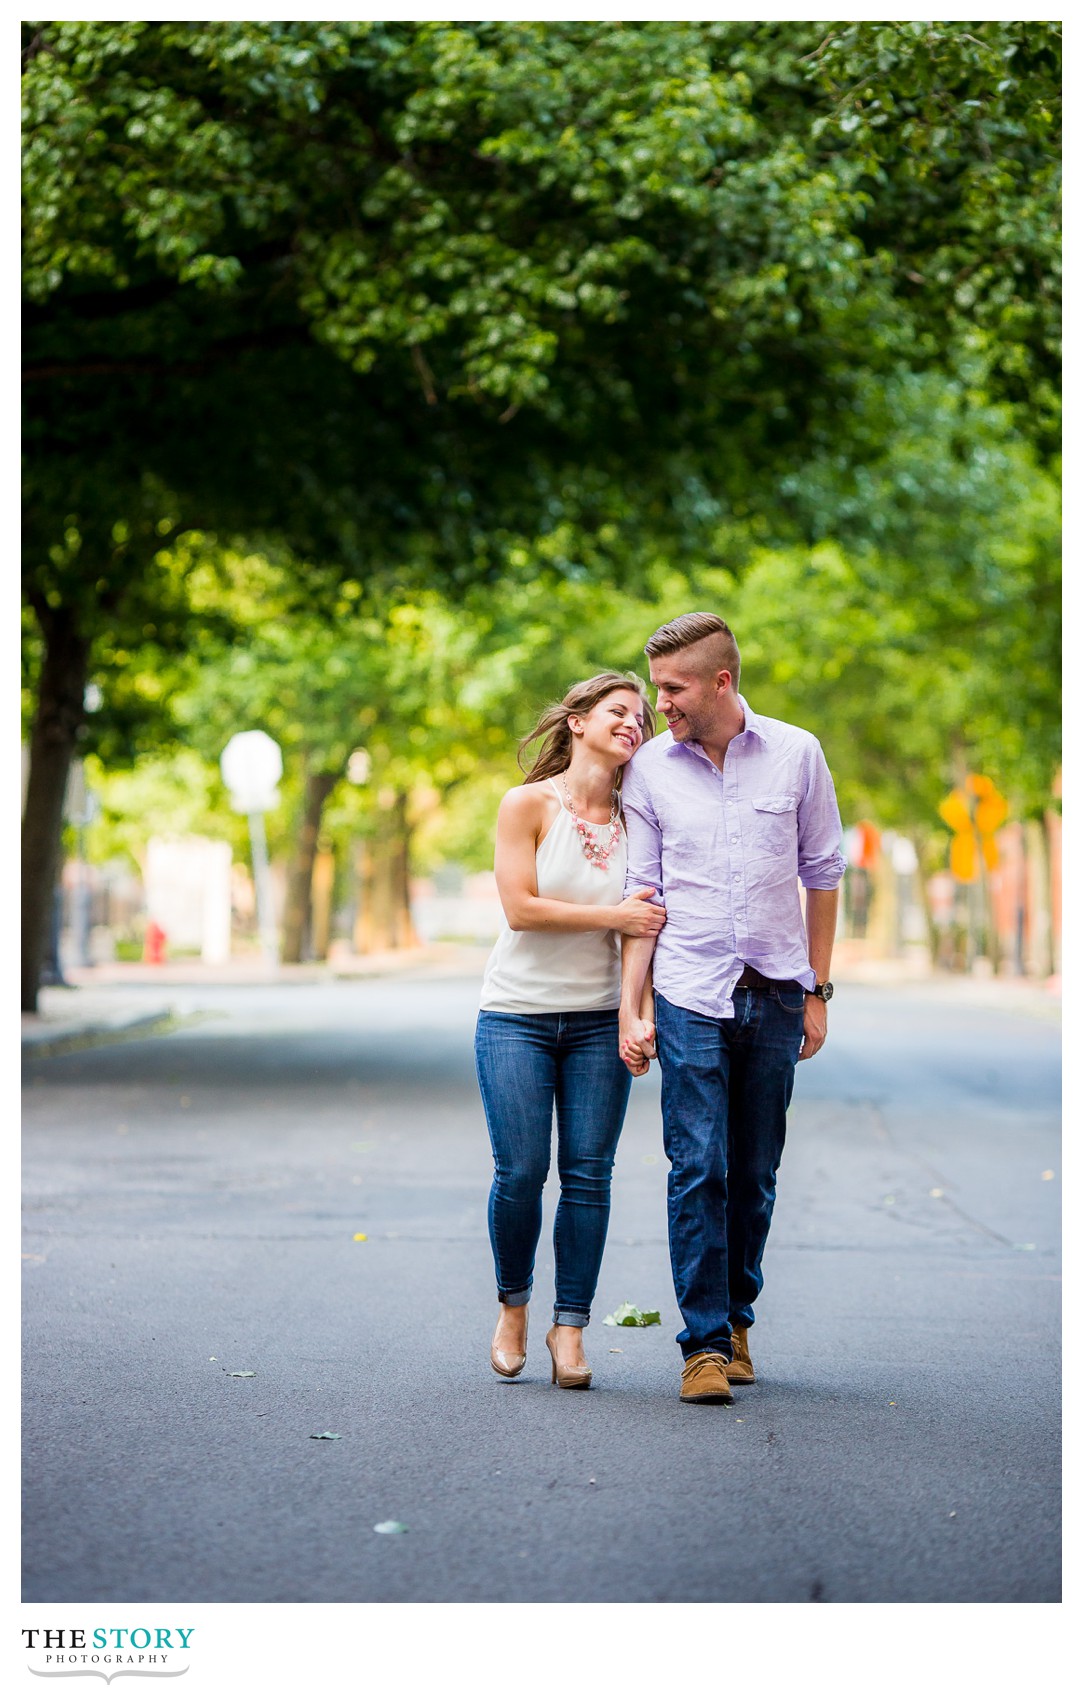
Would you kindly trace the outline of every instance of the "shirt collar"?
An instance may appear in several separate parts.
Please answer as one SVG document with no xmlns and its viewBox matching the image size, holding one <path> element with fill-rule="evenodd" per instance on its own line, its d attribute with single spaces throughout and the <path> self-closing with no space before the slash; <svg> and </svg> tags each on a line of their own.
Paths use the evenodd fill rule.
<svg viewBox="0 0 1083 1700">
<path fill-rule="evenodd" d="M 744 731 L 752 733 L 763 742 L 766 742 L 766 735 L 761 718 L 755 714 L 746 700 L 738 692 L 738 699 L 743 709 L 745 720 Z"/>
<path fill-rule="evenodd" d="M 746 733 L 751 733 L 763 743 L 768 742 L 761 717 L 757 716 L 743 696 L 738 693 L 738 700 L 741 705 L 744 716 L 744 727 L 737 737 L 742 736 Z M 691 740 L 686 744 L 679 744 L 674 740 L 671 749 L 685 749 L 696 754 L 699 758 L 709 762 L 710 758 L 706 755 L 698 741 Z"/>
</svg>

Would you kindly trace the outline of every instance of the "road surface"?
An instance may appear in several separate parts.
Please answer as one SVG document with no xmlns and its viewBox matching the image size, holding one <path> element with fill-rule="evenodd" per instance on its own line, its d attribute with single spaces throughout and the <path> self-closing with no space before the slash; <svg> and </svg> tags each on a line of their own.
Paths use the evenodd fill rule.
<svg viewBox="0 0 1083 1700">
<path fill-rule="evenodd" d="M 487 1366 L 495 1303 L 485 1224 L 490 1161 L 470 1054 L 478 978 L 418 974 L 379 982 L 212 989 L 202 1016 L 167 1034 L 27 1061 L 25 1109 L 25 1601 L 420 1601 L 1021 1602 L 1059 1599 L 1059 1031 L 1054 1021 L 901 988 L 840 987 L 825 1051 L 800 1069 L 752 1347 L 760 1379 L 729 1407 L 680 1405 L 656 1070 L 636 1085 L 617 1160 L 610 1234 L 588 1346 L 596 1383 L 586 1395 L 551 1388 L 543 1340 L 552 1285 L 549 1197 L 525 1374 L 507 1384 Z M 661 1327 L 617 1330 L 601 1320 L 624 1301 L 662 1311 Z M 408 1526 L 400 1536 L 374 1532 L 386 1520 Z"/>
</svg>

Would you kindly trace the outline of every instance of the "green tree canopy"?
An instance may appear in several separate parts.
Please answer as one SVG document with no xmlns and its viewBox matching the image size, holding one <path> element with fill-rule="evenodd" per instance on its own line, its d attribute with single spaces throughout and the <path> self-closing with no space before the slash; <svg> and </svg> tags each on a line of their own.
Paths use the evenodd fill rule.
<svg viewBox="0 0 1083 1700">
<path fill-rule="evenodd" d="M 1054 269 L 1059 27 L 1053 24 L 238 22 L 78 22 L 24 25 L 27 591 L 41 630 L 40 683 L 27 809 L 25 998 L 32 999 L 53 871 L 64 773 L 81 726 L 87 670 L 183 623 L 183 585 L 162 568 L 162 543 L 193 529 L 244 540 L 302 564 L 305 594 L 321 606 L 342 576 L 372 586 L 496 584 L 508 570 L 633 581 L 659 552 L 716 565 L 719 541 L 743 551 L 825 537 L 905 561 L 913 511 L 928 498 L 893 479 L 892 465 L 923 434 L 923 470 L 938 469 L 945 513 L 983 434 L 999 445 L 1022 433 L 1047 460 L 1054 449 Z"/>
</svg>

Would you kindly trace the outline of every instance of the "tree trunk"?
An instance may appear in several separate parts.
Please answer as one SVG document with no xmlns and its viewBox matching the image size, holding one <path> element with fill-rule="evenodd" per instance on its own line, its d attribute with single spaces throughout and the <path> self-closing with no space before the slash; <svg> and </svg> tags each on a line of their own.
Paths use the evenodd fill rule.
<svg viewBox="0 0 1083 1700">
<path fill-rule="evenodd" d="M 355 867 L 357 903 L 352 943 L 355 954 L 362 955 L 374 950 L 373 933 L 372 896 L 374 878 L 374 861 L 372 843 L 365 838 L 356 844 Z"/>
<path fill-rule="evenodd" d="M 1058 811 L 1047 809 L 1043 815 L 1043 842 L 1047 863 L 1050 900 L 1050 954 L 1053 974 L 1062 973 L 1062 817 Z"/>
<path fill-rule="evenodd" d="M 287 878 L 283 932 L 282 961 L 289 963 L 299 963 L 303 958 L 311 913 L 312 872 L 317 848 L 323 806 L 341 775 L 337 772 L 306 773 L 303 808 L 294 857 Z"/>
<path fill-rule="evenodd" d="M 408 814 L 408 793 L 399 791 L 381 807 L 380 829 L 373 839 L 365 841 L 358 856 L 358 871 L 360 883 L 360 909 L 354 936 L 355 949 L 359 952 L 407 949 L 419 942 L 412 922 L 409 898 L 410 848 L 411 831 Z"/>
<path fill-rule="evenodd" d="M 380 952 L 396 948 L 395 909 L 392 828 L 392 822 L 385 816 L 380 822 L 381 830 L 375 839 L 368 841 L 364 864 L 364 882 L 362 891 L 363 937 L 365 951 Z"/>
<path fill-rule="evenodd" d="M 333 916 L 333 906 L 336 866 L 334 851 L 324 838 L 319 844 L 314 862 L 312 884 L 312 905 L 311 948 L 314 959 L 318 961 L 326 961 L 329 953 Z"/>
<path fill-rule="evenodd" d="M 393 948 L 400 949 L 412 948 L 419 942 L 412 920 L 409 885 L 410 869 L 411 828 L 408 813 L 409 796 L 401 790 L 396 796 L 393 814 L 394 830 L 391 859 L 392 911 L 393 923 Z"/>
<path fill-rule="evenodd" d="M 924 920 L 929 967 L 934 969 L 940 966 L 941 950 L 940 930 L 935 919 L 929 893 L 926 866 L 928 851 L 928 837 L 918 829 L 914 828 L 909 833 L 917 854 L 918 865 L 915 876 L 922 915 Z"/>
<path fill-rule="evenodd" d="M 22 933 L 21 1010 L 36 1012 L 42 965 L 48 944 L 54 895 L 59 869 L 64 800 L 70 766 L 83 722 L 89 643 L 79 632 L 71 610 L 43 608 L 37 611 L 44 642 L 37 706 L 30 746 L 30 761 L 22 836 Z"/>
<path fill-rule="evenodd" d="M 1045 818 L 1027 820 L 1024 824 L 1027 858 L 1029 938 L 1027 972 L 1039 979 L 1045 979 L 1053 973 L 1055 964 L 1048 832 Z"/>
</svg>

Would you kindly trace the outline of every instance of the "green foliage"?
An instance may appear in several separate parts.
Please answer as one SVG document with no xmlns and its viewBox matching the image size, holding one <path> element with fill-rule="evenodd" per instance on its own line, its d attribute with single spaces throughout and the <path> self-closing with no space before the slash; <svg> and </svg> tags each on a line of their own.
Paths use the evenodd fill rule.
<svg viewBox="0 0 1083 1700">
<path fill-rule="evenodd" d="M 248 853 L 247 822 L 230 808 L 226 791 L 216 765 L 204 760 L 194 749 L 176 748 L 167 755 L 145 755 L 128 768 L 107 767 L 96 756 L 87 759 L 86 781 L 101 804 L 101 813 L 87 830 L 86 841 L 90 860 L 100 864 L 121 859 L 141 870 L 150 837 L 194 834 L 230 841 L 237 859 L 244 862 Z"/>
<path fill-rule="evenodd" d="M 815 57 L 818 75 L 833 102 L 830 115 L 816 122 L 819 135 L 834 135 L 841 150 L 860 161 L 870 207 L 863 239 L 921 325 L 930 353 L 972 377 L 978 372 L 1046 452 L 1057 452 L 1059 416 L 1061 28 L 1055 21 L 989 21 L 980 23 L 855 23 L 835 26 Z"/>
<path fill-rule="evenodd" d="M 1028 22 L 53 22 L 24 24 L 26 475 L 27 684 L 31 695 L 58 609 L 91 638 L 90 676 L 105 695 L 84 747 L 148 775 L 148 822 L 169 809 L 158 752 L 173 738 L 194 751 L 176 771 L 179 818 L 226 832 L 216 772 L 221 745 L 243 723 L 263 726 L 284 745 L 288 772 L 271 839 L 282 850 L 307 772 L 339 773 L 358 744 L 373 757 L 369 783 L 332 792 L 324 824 L 340 837 L 370 828 L 381 786 L 438 796 L 418 820 L 421 855 L 485 866 L 493 797 L 516 777 L 513 748 L 545 702 L 602 665 L 645 669 L 641 643 L 657 624 L 690 606 L 719 606 L 739 632 L 752 704 L 817 730 L 835 769 L 844 810 L 907 827 L 930 819 L 959 746 L 1025 810 L 1041 805 L 1057 757 L 1058 639 L 1056 535 L 1059 25 Z"/>
<path fill-rule="evenodd" d="M 32 418 L 55 447 L 80 411 L 126 413 L 141 467 L 197 508 L 189 523 L 286 530 L 294 548 L 396 566 L 418 553 L 446 573 L 500 570 L 500 534 L 509 524 L 530 535 L 570 522 L 588 534 L 613 516 L 688 540 L 725 513 L 769 512 L 779 477 L 799 482 L 811 450 L 861 462 L 869 431 L 850 432 L 863 376 L 939 362 L 968 381 L 996 376 L 1022 419 L 1034 419 L 1037 349 L 1049 344 L 1056 29 L 1045 25 L 839 26 L 820 52 L 812 24 L 684 23 L 71 23 L 26 26 L 26 254 Z M 1015 67 L 1006 91 L 989 84 L 995 62 Z M 979 141 L 1002 163 L 986 171 Z M 303 401 L 307 452 L 294 419 Z M 63 396 L 63 422 L 43 393 Z"/>
<path fill-rule="evenodd" d="M 629 1303 L 624 1303 L 603 1320 L 606 1325 L 632 1327 L 643 1327 L 660 1324 L 660 1313 L 656 1311 L 642 1311 L 637 1307 Z"/>
</svg>

